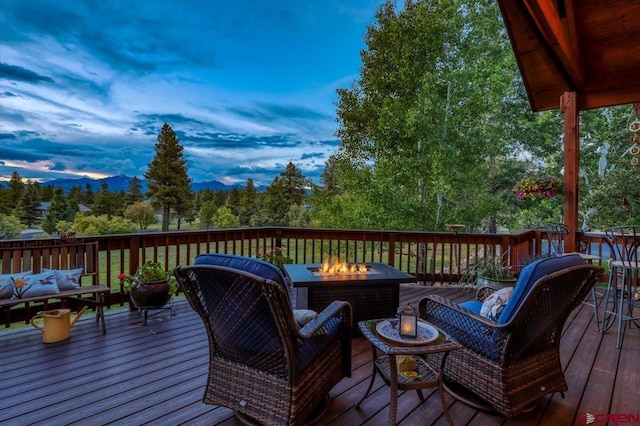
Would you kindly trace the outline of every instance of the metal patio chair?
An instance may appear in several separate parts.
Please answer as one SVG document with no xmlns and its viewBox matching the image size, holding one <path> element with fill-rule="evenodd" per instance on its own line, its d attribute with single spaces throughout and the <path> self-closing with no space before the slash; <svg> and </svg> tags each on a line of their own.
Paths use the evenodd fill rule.
<svg viewBox="0 0 640 426">
<path fill-rule="evenodd" d="M 608 285 L 604 296 L 605 304 L 604 317 L 600 329 L 604 334 L 613 324 L 617 324 L 617 331 L 616 344 L 617 348 L 621 348 L 624 331 L 624 326 L 628 323 L 640 328 L 640 313 L 634 316 L 634 307 L 640 307 L 640 225 L 628 225 L 611 227 L 605 230 L 607 241 L 611 249 L 611 259 L 609 263 L 610 269 Z"/>
</svg>

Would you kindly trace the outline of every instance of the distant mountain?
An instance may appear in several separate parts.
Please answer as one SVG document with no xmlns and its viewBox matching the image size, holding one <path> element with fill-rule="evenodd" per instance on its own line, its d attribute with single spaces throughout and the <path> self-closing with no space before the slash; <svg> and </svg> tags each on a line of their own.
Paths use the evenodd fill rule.
<svg viewBox="0 0 640 426">
<path fill-rule="evenodd" d="M 65 193 L 68 193 L 72 187 L 81 187 L 83 191 L 89 184 L 94 192 L 98 191 L 101 187 L 104 180 L 110 191 L 115 192 L 122 191 L 127 192 L 132 178 L 124 175 L 106 177 L 105 179 L 92 179 L 85 177 L 73 179 L 56 179 L 41 183 L 41 186 L 51 186 L 55 188 L 61 187 Z M 227 185 L 215 180 L 205 182 L 192 182 L 191 188 L 194 192 L 198 192 L 207 189 L 214 191 L 222 190 L 229 191 L 234 188 L 243 189 L 245 184 Z M 147 179 L 140 179 L 143 193 L 147 191 Z M 255 188 L 259 191 L 263 191 L 267 188 L 264 186 Z M 2 184 L 6 187 L 6 182 L 0 182 Z"/>
</svg>

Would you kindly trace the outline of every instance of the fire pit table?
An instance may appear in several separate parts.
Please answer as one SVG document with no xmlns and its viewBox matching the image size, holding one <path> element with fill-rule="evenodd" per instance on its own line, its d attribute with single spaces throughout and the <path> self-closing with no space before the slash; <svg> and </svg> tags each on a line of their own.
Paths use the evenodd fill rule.
<svg viewBox="0 0 640 426">
<path fill-rule="evenodd" d="M 297 309 L 309 309 L 319 312 L 329 305 L 334 300 L 348 301 L 352 306 L 353 312 L 353 329 L 355 334 L 360 334 L 357 324 L 361 321 L 378 318 L 394 317 L 399 304 L 399 283 L 414 283 L 416 277 L 383 263 L 374 262 L 365 264 L 367 271 L 340 273 L 321 273 L 321 264 L 284 264 L 283 268 L 293 287 L 297 289 Z"/>
</svg>

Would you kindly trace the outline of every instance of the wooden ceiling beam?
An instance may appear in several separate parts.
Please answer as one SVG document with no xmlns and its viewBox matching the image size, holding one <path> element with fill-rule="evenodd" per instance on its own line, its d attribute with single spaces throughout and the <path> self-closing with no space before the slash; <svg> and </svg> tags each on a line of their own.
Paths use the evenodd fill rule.
<svg viewBox="0 0 640 426">
<path fill-rule="evenodd" d="M 640 102 L 640 81 L 635 86 L 631 86 L 614 91 L 611 90 L 595 92 L 578 92 L 583 95 L 578 100 L 578 108 L 581 110 L 585 110 L 604 107 L 629 104 Z"/>
<path fill-rule="evenodd" d="M 575 91 L 578 95 L 576 101 L 580 110 L 640 102 L 640 43 L 637 38 L 640 31 L 640 0 L 497 0 L 503 17 L 526 89 L 532 109 L 538 111 L 559 108 L 558 98 L 566 91 Z"/>
<path fill-rule="evenodd" d="M 549 58 L 555 62 L 558 67 L 563 69 L 569 80 L 569 85 L 571 90 L 584 86 L 585 80 L 585 74 L 579 52 L 579 39 L 577 35 L 573 3 L 569 0 L 524 0 L 525 6 L 542 38 L 549 54 Z M 560 11 L 559 4 L 563 5 Z"/>
<path fill-rule="evenodd" d="M 538 111 L 545 109 L 559 108 L 557 89 L 558 85 L 562 87 L 562 92 L 569 91 L 571 87 L 571 83 L 563 68 L 558 66 L 558 62 L 549 60 L 546 47 L 529 12 L 522 1 L 502 0 L 499 4 L 505 24 L 524 83 L 532 109 Z M 553 102 L 552 106 L 548 105 Z"/>
</svg>

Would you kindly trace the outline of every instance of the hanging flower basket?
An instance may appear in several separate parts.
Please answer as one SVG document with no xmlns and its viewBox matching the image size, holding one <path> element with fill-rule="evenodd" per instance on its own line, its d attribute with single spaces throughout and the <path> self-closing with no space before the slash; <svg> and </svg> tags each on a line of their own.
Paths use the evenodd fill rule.
<svg viewBox="0 0 640 426">
<path fill-rule="evenodd" d="M 521 181 L 517 183 L 513 190 L 519 201 L 528 200 L 532 200 L 538 198 L 551 198 L 562 193 L 562 183 L 558 178 L 551 176 L 539 177 L 524 177 Z"/>
</svg>

